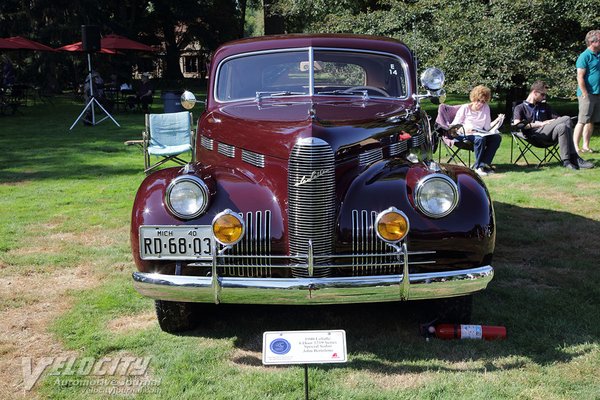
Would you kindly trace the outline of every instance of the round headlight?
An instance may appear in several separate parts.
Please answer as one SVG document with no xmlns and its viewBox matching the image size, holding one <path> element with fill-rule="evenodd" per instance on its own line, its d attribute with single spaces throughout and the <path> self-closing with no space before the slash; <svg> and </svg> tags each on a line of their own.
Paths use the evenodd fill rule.
<svg viewBox="0 0 600 400">
<path fill-rule="evenodd" d="M 445 175 L 439 174 L 433 174 L 427 176 L 418 182 L 415 193 L 415 201 L 418 208 L 421 212 L 430 217 L 439 218 L 446 216 L 455 208 L 458 202 L 458 189 L 456 183 Z"/>
<path fill-rule="evenodd" d="M 202 180 L 194 176 L 180 176 L 173 180 L 167 189 L 166 196 L 166 203 L 170 211 L 176 216 L 185 219 L 189 219 L 194 218 L 203 213 L 206 209 L 208 205 L 209 193 L 207 186 Z"/>
<path fill-rule="evenodd" d="M 390 208 L 380 213 L 375 220 L 376 230 L 377 236 L 384 241 L 389 243 L 393 243 L 401 241 L 405 237 L 409 230 L 409 221 L 405 214 L 401 211 L 394 207 L 390 207 Z"/>
<path fill-rule="evenodd" d="M 245 226 L 244 222 L 240 216 L 231 210 L 228 209 L 218 214 L 217 214 L 213 220 L 212 225 L 213 233 L 216 240 L 223 245 L 233 245 L 241 240 L 245 231 Z"/>
<path fill-rule="evenodd" d="M 445 75 L 440 69 L 436 68 L 428 68 L 421 74 L 420 78 L 422 86 L 428 90 L 436 91 L 442 88 L 445 80 Z"/>
</svg>

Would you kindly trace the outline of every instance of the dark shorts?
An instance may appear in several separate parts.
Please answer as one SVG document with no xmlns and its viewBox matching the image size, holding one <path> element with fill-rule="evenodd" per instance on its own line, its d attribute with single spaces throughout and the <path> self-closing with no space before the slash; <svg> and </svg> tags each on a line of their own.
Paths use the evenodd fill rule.
<svg viewBox="0 0 600 400">
<path fill-rule="evenodd" d="M 600 94 L 591 94 L 584 98 L 580 96 L 578 98 L 579 110 L 578 119 L 578 123 L 585 124 L 591 122 L 600 122 Z"/>
</svg>

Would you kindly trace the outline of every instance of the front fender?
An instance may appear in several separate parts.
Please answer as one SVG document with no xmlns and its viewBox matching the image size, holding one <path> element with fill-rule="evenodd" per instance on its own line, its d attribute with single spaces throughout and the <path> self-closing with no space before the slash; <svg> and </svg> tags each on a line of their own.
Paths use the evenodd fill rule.
<svg viewBox="0 0 600 400">
<path fill-rule="evenodd" d="M 143 225 L 211 225 L 213 220 L 216 215 L 226 209 L 242 214 L 246 220 L 248 213 L 270 211 L 271 217 L 270 231 L 273 251 L 283 251 L 278 248 L 283 246 L 283 203 L 267 186 L 259 184 L 260 179 L 248 176 L 237 170 L 207 167 L 196 163 L 190 172 L 182 168 L 169 168 L 160 170 L 148 176 L 141 184 L 136 195 L 132 211 L 130 238 L 133 257 L 139 271 L 144 272 L 163 270 L 165 265 L 174 264 L 168 262 L 152 260 L 144 260 L 140 259 L 139 242 L 139 227 Z M 207 184 L 210 192 L 209 205 L 205 213 L 196 218 L 188 220 L 179 218 L 171 214 L 165 205 L 165 194 L 168 186 L 173 179 L 186 173 L 190 173 L 200 178 Z"/>
<path fill-rule="evenodd" d="M 403 211 L 410 220 L 410 230 L 406 240 L 410 251 L 436 251 L 435 264 L 426 264 L 421 268 L 433 270 L 461 269 L 490 264 L 495 244 L 495 224 L 493 207 L 487 189 L 481 180 L 470 169 L 451 165 L 444 166 L 438 173 L 443 173 L 452 179 L 458 185 L 459 201 L 453 212 L 443 218 L 431 218 L 420 212 L 415 205 L 414 192 L 418 182 L 424 177 L 435 172 L 421 164 L 411 164 L 398 160 L 386 160 L 374 164 L 356 178 L 349 187 L 341 207 L 338 220 L 340 243 L 347 248 L 338 250 L 350 252 L 353 239 L 353 227 L 358 223 L 352 219 L 358 212 L 368 216 L 368 224 L 372 224 L 375 218 L 370 216 L 393 206 Z"/>
</svg>

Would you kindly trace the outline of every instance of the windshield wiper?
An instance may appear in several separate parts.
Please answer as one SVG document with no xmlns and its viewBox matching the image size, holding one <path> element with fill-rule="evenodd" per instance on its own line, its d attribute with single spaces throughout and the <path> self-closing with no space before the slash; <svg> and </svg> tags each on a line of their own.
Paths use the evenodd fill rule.
<svg viewBox="0 0 600 400">
<path fill-rule="evenodd" d="M 286 96 L 297 95 L 301 95 L 308 94 L 304 92 L 288 91 L 257 91 L 256 94 L 256 100 L 259 100 L 265 97 L 277 97 Z"/>
<path fill-rule="evenodd" d="M 337 89 L 339 90 L 317 92 L 319 93 L 316 94 L 323 95 L 321 94 L 336 95 L 357 95 L 355 94 L 361 95 L 366 98 L 368 98 L 368 91 L 366 90 L 354 90 L 348 91 L 347 89 L 345 90 L 341 90 Z"/>
</svg>

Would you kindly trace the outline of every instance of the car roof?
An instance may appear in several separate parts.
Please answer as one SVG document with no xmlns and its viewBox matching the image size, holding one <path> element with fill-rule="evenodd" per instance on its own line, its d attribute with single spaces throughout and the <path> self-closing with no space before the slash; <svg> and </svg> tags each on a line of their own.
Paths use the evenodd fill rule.
<svg viewBox="0 0 600 400">
<path fill-rule="evenodd" d="M 242 39 L 226 43 L 217 49 L 213 57 L 213 62 L 219 63 L 223 59 L 236 54 L 291 48 L 306 48 L 310 47 L 333 48 L 343 48 L 376 51 L 384 52 L 397 55 L 408 61 L 412 59 L 412 54 L 405 44 L 397 40 L 385 37 L 364 35 L 338 34 L 318 34 L 314 35 L 304 34 L 292 34 L 288 35 L 281 35 L 265 36 Z"/>
</svg>

